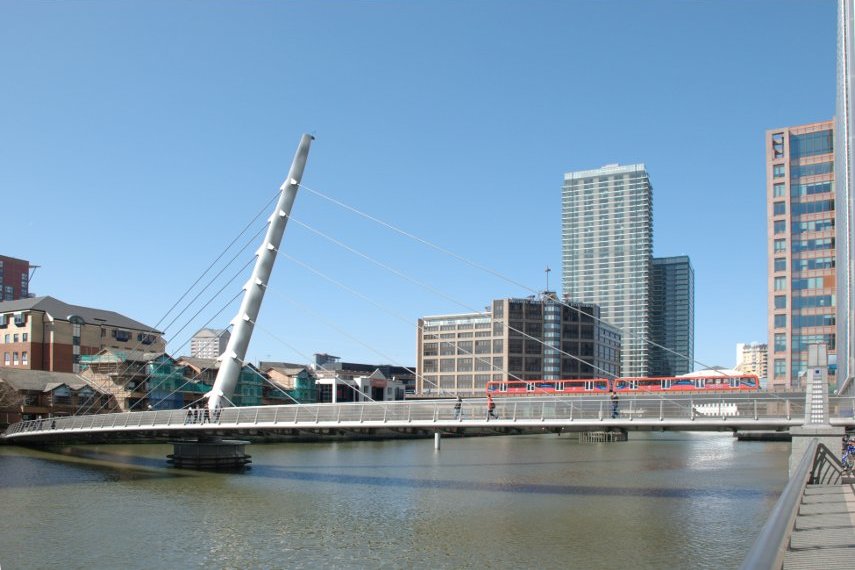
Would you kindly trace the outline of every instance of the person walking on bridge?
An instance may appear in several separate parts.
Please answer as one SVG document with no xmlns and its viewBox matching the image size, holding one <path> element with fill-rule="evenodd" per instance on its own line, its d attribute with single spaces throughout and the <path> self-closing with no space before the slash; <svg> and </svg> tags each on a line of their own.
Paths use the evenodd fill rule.
<svg viewBox="0 0 855 570">
<path fill-rule="evenodd" d="M 495 412 L 495 408 L 496 406 L 493 400 L 492 395 L 488 394 L 487 399 L 487 422 L 491 418 L 499 419 Z"/>
<path fill-rule="evenodd" d="M 461 419 L 462 403 L 460 396 L 457 396 L 454 406 L 455 419 Z"/>
<path fill-rule="evenodd" d="M 610 398 L 612 407 L 611 416 L 614 419 L 618 417 L 619 413 L 619 401 L 618 394 L 613 390 L 611 390 Z"/>
</svg>

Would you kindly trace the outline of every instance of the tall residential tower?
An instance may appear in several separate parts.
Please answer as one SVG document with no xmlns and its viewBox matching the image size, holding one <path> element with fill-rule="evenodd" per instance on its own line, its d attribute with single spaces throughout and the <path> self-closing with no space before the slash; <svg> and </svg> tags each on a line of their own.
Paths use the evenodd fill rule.
<svg viewBox="0 0 855 570">
<path fill-rule="evenodd" d="M 621 366 L 623 376 L 645 376 L 649 374 L 650 302 L 650 282 L 653 237 L 652 218 L 652 188 L 644 164 L 624 165 L 612 164 L 593 170 L 565 173 L 562 197 L 562 219 L 563 295 L 571 300 L 600 305 L 602 319 L 622 331 L 622 355 Z"/>
</svg>

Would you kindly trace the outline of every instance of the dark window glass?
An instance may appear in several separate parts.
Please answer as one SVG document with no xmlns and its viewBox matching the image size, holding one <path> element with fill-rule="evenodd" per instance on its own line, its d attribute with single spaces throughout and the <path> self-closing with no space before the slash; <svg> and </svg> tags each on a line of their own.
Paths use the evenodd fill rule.
<svg viewBox="0 0 855 570">
<path fill-rule="evenodd" d="M 833 153 L 833 142 L 832 129 L 822 131 L 798 135 L 790 135 L 790 155 L 791 159 Z"/>
<path fill-rule="evenodd" d="M 813 176 L 832 173 L 833 171 L 833 162 L 825 162 L 823 163 L 805 165 L 792 165 L 790 171 L 791 178 L 797 178 L 809 176 Z"/>
</svg>

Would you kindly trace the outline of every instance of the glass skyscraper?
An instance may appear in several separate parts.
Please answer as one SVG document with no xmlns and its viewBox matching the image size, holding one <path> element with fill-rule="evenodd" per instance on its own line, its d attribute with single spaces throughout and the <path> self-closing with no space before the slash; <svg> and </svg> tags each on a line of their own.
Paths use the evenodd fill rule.
<svg viewBox="0 0 855 570">
<path fill-rule="evenodd" d="M 680 376 L 693 371 L 694 355 L 694 272 L 688 255 L 675 257 L 653 258 L 652 263 L 650 326 L 651 338 L 653 343 L 650 347 L 650 376 Z"/>
<path fill-rule="evenodd" d="M 837 106 L 834 131 L 835 163 L 835 193 L 837 205 L 837 223 L 836 228 L 837 250 L 837 379 L 838 389 L 849 394 L 855 393 L 852 378 L 855 368 L 855 319 L 850 318 L 855 305 L 855 267 L 852 260 L 855 249 L 855 210 L 853 206 L 853 191 L 855 187 L 855 149 L 852 101 L 853 91 L 853 32 L 855 28 L 855 2 L 851 0 L 839 0 L 837 76 Z"/>
<path fill-rule="evenodd" d="M 644 164 L 625 165 L 611 164 L 598 169 L 565 173 L 562 195 L 562 283 L 564 296 L 575 301 L 600 305 L 602 318 L 622 332 L 621 370 L 623 376 L 647 376 L 649 371 L 650 305 L 650 279 L 653 237 L 652 220 L 652 188 Z"/>
</svg>

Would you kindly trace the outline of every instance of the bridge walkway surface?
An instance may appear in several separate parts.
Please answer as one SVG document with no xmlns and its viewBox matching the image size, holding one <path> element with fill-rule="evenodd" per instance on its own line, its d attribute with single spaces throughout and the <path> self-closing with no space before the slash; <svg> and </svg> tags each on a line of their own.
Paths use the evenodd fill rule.
<svg viewBox="0 0 855 570">
<path fill-rule="evenodd" d="M 851 570 L 855 565 L 855 486 L 851 482 L 842 484 L 810 484 L 805 487 L 791 536 L 789 548 L 785 555 L 783 569 L 788 570 L 814 569 L 833 570 Z"/>
</svg>

